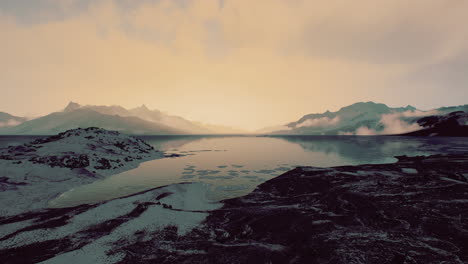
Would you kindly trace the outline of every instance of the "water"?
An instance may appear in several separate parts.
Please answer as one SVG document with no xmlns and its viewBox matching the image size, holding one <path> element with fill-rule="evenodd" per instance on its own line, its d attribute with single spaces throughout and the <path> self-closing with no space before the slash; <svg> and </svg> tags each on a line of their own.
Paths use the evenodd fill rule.
<svg viewBox="0 0 468 264">
<path fill-rule="evenodd" d="M 182 157 L 159 159 L 142 163 L 138 168 L 124 172 L 90 184 L 81 186 L 67 192 L 49 203 L 53 207 L 64 207 L 97 202 L 127 195 L 163 185 L 181 182 L 203 182 L 210 185 L 210 191 L 207 195 L 210 199 L 217 200 L 235 197 L 249 193 L 258 185 L 289 170 L 299 166 L 317 166 L 321 167 L 394 162 L 396 155 L 424 155 L 442 153 L 459 153 L 468 152 L 468 139 L 462 138 L 434 138 L 388 137 L 320 136 L 255 137 L 241 136 L 220 137 L 216 136 L 209 137 L 195 136 L 152 136 L 142 138 L 156 148 L 167 152 L 186 155 Z"/>
</svg>

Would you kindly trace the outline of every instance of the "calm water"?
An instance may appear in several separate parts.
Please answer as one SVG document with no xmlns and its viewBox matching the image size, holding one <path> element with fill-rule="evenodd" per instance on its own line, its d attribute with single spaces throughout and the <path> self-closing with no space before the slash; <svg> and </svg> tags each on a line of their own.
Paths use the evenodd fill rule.
<svg viewBox="0 0 468 264">
<path fill-rule="evenodd" d="M 424 155 L 440 153 L 455 153 L 468 152 L 468 139 L 460 138 L 421 138 L 399 137 L 364 137 L 342 136 L 299 136 L 277 137 L 244 137 L 240 136 L 220 137 L 180 136 L 154 136 L 142 138 L 158 149 L 171 153 L 181 154 L 186 156 L 175 158 L 167 158 L 150 161 L 141 164 L 138 168 L 97 181 L 91 184 L 78 187 L 65 193 L 49 203 L 53 207 L 62 207 L 101 201 L 126 195 L 164 185 L 181 182 L 203 182 L 210 185 L 210 191 L 207 196 L 214 200 L 230 198 L 246 194 L 251 191 L 259 184 L 298 166 L 333 166 L 378 163 L 388 163 L 396 161 L 394 155 Z"/>
</svg>

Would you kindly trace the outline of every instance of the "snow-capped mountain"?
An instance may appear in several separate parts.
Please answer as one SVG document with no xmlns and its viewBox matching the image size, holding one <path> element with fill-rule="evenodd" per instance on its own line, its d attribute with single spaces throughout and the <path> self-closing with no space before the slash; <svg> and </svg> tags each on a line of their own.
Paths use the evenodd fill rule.
<svg viewBox="0 0 468 264">
<path fill-rule="evenodd" d="M 169 115 L 157 110 L 150 110 L 144 104 L 140 107 L 129 109 L 119 106 L 114 105 L 110 106 L 82 105 L 71 101 L 62 111 L 55 112 L 48 115 L 27 121 L 22 119 L 5 118 L 5 120 L 15 120 L 13 121 L 4 121 L 7 125 L 2 126 L 3 119 L 0 119 L 0 134 L 9 134 L 48 135 L 55 134 L 65 130 L 83 127 L 99 127 L 111 130 L 116 130 L 128 134 L 166 135 L 181 134 L 203 134 L 234 133 L 241 133 L 240 130 L 236 130 L 228 127 L 207 125 L 187 120 L 181 117 Z"/>
<path fill-rule="evenodd" d="M 68 111 L 56 112 L 42 117 L 27 121 L 16 126 L 0 129 L 0 134 L 14 134 L 37 135 L 49 135 L 58 133 L 70 129 L 88 127 L 98 127 L 111 130 L 116 130 L 128 134 L 185 134 L 188 132 L 164 125 L 148 121 L 132 116 L 123 116 L 106 114 L 100 113 L 90 109 L 78 109 Z"/>
<path fill-rule="evenodd" d="M 5 127 L 9 127 L 18 125 L 26 121 L 26 118 L 14 116 L 4 112 L 0 112 L 0 128 Z"/>
<path fill-rule="evenodd" d="M 371 102 L 360 102 L 342 108 L 335 112 L 327 111 L 323 113 L 305 115 L 297 121 L 280 126 L 260 131 L 260 133 L 279 134 L 330 135 L 376 135 L 401 134 L 419 130 L 424 128 L 416 121 L 425 116 L 447 114 L 454 111 L 467 111 L 468 105 L 460 106 L 447 107 L 426 111 L 419 110 L 412 106 L 392 108 L 384 104 Z"/>
<path fill-rule="evenodd" d="M 109 115 L 117 115 L 123 117 L 136 117 L 143 120 L 165 126 L 173 128 L 177 130 L 183 131 L 190 134 L 211 134 L 215 132 L 198 125 L 197 125 L 192 122 L 177 116 L 173 116 L 165 114 L 158 110 L 152 110 L 148 109 L 145 105 L 131 109 L 126 109 L 120 106 L 113 105 L 111 106 L 81 105 L 74 102 L 70 102 L 63 112 L 70 112 L 78 110 L 91 110 L 102 114 Z"/>
<path fill-rule="evenodd" d="M 181 117 L 167 114 L 157 110 L 151 110 L 145 105 L 130 109 L 126 109 L 120 106 L 115 105 L 111 106 L 81 105 L 71 101 L 68 106 L 64 110 L 64 112 L 74 111 L 80 109 L 87 109 L 95 111 L 99 113 L 110 115 L 118 115 L 124 117 L 136 117 L 146 121 L 155 123 L 183 131 L 187 134 L 216 134 L 221 133 L 225 134 L 234 133 L 245 133 L 245 131 L 228 127 L 222 126 L 204 124 L 197 122 L 190 121 Z"/>
</svg>

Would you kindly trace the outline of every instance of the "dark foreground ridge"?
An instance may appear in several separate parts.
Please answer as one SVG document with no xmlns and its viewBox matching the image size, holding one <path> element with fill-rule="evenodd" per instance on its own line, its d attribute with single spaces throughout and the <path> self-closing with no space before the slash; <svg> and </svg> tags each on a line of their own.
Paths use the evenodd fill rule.
<svg viewBox="0 0 468 264">
<path fill-rule="evenodd" d="M 439 136 L 462 137 L 468 137 L 468 112 L 461 111 L 458 111 L 443 115 L 428 116 L 421 118 L 416 121 L 423 129 L 403 134 L 401 135 L 405 136 Z"/>
<path fill-rule="evenodd" d="M 300 167 L 259 185 L 252 193 L 242 197 L 226 200 L 222 208 L 209 211 L 203 224 L 182 235 L 178 235 L 176 227 L 172 226 L 142 235 L 141 233 L 123 237 L 106 254 L 111 255 L 118 254 L 122 256 L 116 263 L 344 263 L 468 263 L 468 154 L 462 155 L 440 155 L 425 157 L 398 157 L 399 161 L 393 164 L 365 165 L 328 168 Z M 95 239 L 123 221 L 137 217 L 156 204 L 139 204 L 139 209 L 128 216 L 108 223 L 111 227 L 101 226 L 102 232 L 87 230 L 82 241 L 67 238 L 20 247 L 0 249 L 0 257 L 4 263 L 33 262 L 28 260 L 44 260 L 59 254 L 85 246 L 91 238 Z M 63 224 L 71 215 L 80 213 L 88 208 L 82 206 L 74 209 L 60 209 L 63 213 L 53 210 L 40 214 L 37 222 L 55 219 L 60 221 L 50 228 Z M 0 219 L 0 229 L 3 223 L 13 224 L 15 219 Z M 34 254 L 26 259 L 24 253 Z"/>
</svg>

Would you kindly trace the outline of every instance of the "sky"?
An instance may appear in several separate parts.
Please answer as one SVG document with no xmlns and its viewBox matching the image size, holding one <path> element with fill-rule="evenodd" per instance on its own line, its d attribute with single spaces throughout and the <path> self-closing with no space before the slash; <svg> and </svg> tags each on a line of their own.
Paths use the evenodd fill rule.
<svg viewBox="0 0 468 264">
<path fill-rule="evenodd" d="M 145 104 L 148 108 L 157 109 L 192 120 L 250 129 L 287 123 L 310 113 L 332 111 L 359 101 L 375 101 L 395 107 L 411 105 L 424 110 L 442 106 L 466 104 L 468 96 L 468 28 L 465 23 L 468 1 L 460 0 L 360 0 L 356 1 L 342 0 L 315 1 L 301 0 L 0 0 L 0 111 L 22 116 L 38 116 L 63 109 L 70 100 L 81 104 L 120 105 L 130 108 Z"/>
</svg>

